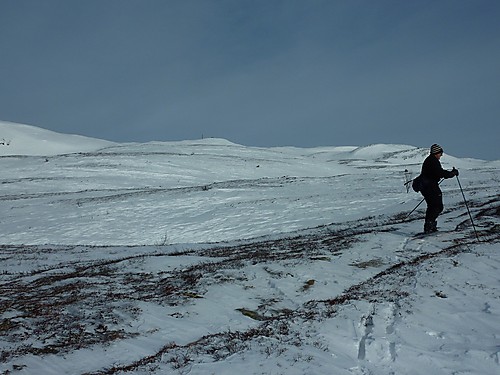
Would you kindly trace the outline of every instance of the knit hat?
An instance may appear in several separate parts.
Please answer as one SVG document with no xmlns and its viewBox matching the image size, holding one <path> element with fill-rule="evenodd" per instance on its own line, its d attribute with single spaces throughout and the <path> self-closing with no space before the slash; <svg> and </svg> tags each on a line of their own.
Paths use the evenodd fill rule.
<svg viewBox="0 0 500 375">
<path fill-rule="evenodd" d="M 443 153 L 443 150 L 441 146 L 437 144 L 433 144 L 431 147 L 430 152 L 430 154 L 434 154 Z"/>
</svg>

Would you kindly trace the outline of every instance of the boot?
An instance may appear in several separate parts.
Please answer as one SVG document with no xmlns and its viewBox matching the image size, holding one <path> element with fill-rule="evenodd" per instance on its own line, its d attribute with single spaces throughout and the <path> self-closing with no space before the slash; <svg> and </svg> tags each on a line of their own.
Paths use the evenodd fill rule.
<svg viewBox="0 0 500 375">
<path fill-rule="evenodd" d="M 427 221 L 424 224 L 424 233 L 432 233 L 433 222 Z"/>
<path fill-rule="evenodd" d="M 426 221 L 424 224 L 424 233 L 429 234 L 427 233 L 432 233 L 436 231 L 437 231 L 437 223 L 434 221 Z"/>
<path fill-rule="evenodd" d="M 432 233 L 438 231 L 437 226 L 437 221 L 426 221 L 424 225 L 424 233 Z"/>
<path fill-rule="evenodd" d="M 433 221 L 432 224 L 431 228 L 431 232 L 436 232 L 438 231 L 437 226 L 437 221 Z"/>
</svg>

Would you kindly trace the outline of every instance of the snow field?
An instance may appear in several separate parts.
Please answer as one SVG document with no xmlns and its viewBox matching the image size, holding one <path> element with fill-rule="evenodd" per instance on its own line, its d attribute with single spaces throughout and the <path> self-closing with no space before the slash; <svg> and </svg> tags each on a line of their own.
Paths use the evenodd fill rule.
<svg viewBox="0 0 500 375">
<path fill-rule="evenodd" d="M 7 149 L 0 148 L 2 172 L 0 201 L 1 261 L 0 314 L 0 374 L 43 374 L 311 374 L 499 374 L 500 337 L 499 221 L 499 163 L 457 159 L 445 154 L 442 161 L 445 168 L 457 167 L 482 243 L 476 242 L 460 190 L 453 179 L 442 183 L 446 210 L 439 219 L 440 235 L 422 238 L 413 235 L 421 231 L 424 205 L 407 220 L 402 220 L 421 198 L 403 188 L 405 168 L 415 175 L 427 151 L 406 145 L 374 145 L 366 147 L 282 148 L 249 148 L 218 139 L 178 142 L 116 145 L 89 141 L 79 150 L 79 140 L 21 126 Z M 0 123 L 0 130 L 12 132 L 12 124 Z M 31 151 L 22 150 L 20 138 Z"/>
</svg>

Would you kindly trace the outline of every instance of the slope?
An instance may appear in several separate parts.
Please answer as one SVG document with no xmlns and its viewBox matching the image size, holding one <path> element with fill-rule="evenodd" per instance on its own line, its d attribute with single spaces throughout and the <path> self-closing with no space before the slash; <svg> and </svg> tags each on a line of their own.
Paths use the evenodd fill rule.
<svg viewBox="0 0 500 375">
<path fill-rule="evenodd" d="M 498 200 L 498 162 L 452 159 L 453 165 L 461 169 L 461 179 L 482 243 L 476 242 L 459 188 L 452 179 L 443 186 L 446 210 L 440 219 L 441 233 L 435 237 L 414 238 L 421 229 L 423 212 L 419 209 L 407 220 L 402 220 L 420 198 L 403 189 L 404 169 L 416 172 L 426 151 L 403 145 L 306 149 L 284 148 L 269 149 L 249 148 L 219 140 L 120 145 L 84 154 L 49 157 L 0 157 L 3 170 L 0 226 L 2 231 L 0 305 L 0 373 L 47 374 L 232 374 L 236 371 L 248 374 L 497 374 L 499 369 L 500 333 L 496 323 L 500 316 L 499 252 L 500 204 Z"/>
<path fill-rule="evenodd" d="M 115 144 L 115 143 L 97 139 L 76 135 L 70 135 L 58 133 L 33 126 L 2 121 L 0 121 L 0 156 L 11 155 L 29 155 L 48 156 L 80 152 L 93 151 Z"/>
</svg>

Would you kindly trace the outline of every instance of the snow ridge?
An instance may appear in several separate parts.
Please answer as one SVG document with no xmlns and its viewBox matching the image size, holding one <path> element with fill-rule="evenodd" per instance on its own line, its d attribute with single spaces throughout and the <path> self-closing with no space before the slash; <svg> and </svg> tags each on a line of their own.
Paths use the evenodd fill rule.
<svg viewBox="0 0 500 375">
<path fill-rule="evenodd" d="M 33 126 L 1 121 L 0 122 L 0 156 L 15 155 L 40 156 L 49 156 L 81 152 L 93 151 L 113 145 L 115 143 L 77 135 L 67 135 L 43 129 Z"/>
</svg>

